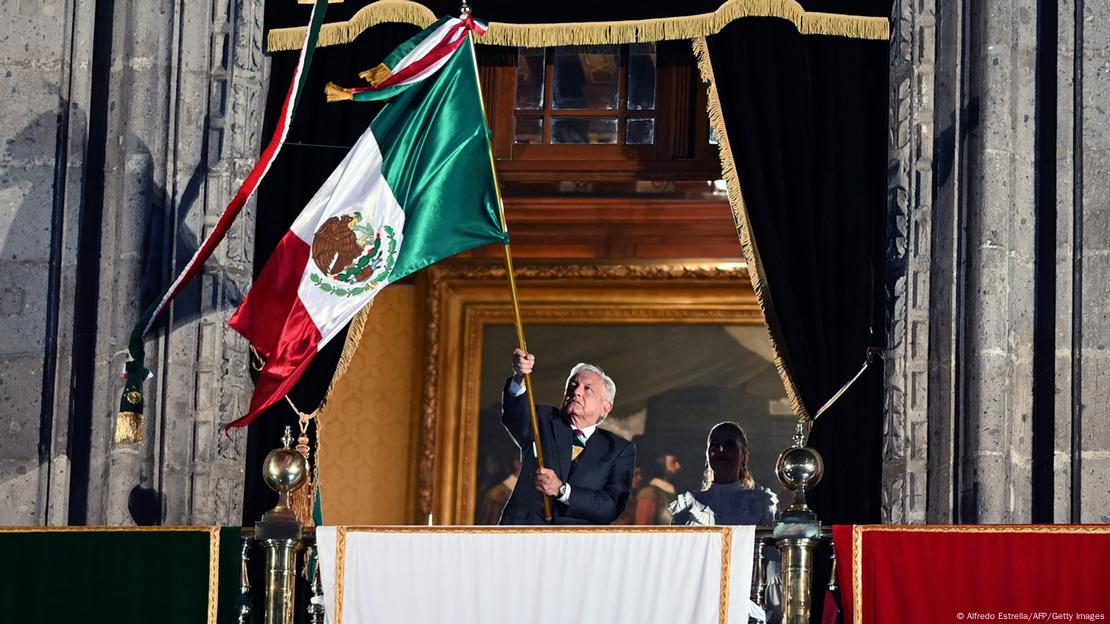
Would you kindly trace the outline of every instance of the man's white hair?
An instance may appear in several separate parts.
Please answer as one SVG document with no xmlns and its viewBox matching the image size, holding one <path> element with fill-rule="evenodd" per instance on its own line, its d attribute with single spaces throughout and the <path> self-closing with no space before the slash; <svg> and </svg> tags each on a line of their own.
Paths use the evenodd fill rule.
<svg viewBox="0 0 1110 624">
<path fill-rule="evenodd" d="M 616 387 L 614 381 L 598 366 L 586 363 L 577 363 L 571 370 L 564 386 L 564 390 L 568 387 L 572 379 L 578 374 L 584 372 L 594 373 L 602 378 L 604 387 L 607 395 L 607 399 L 610 403 L 614 403 L 616 391 Z"/>
</svg>

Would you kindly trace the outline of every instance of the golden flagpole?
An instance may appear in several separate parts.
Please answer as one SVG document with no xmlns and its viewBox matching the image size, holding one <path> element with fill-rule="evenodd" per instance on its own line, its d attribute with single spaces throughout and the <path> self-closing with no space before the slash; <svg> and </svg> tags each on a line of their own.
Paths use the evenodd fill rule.
<svg viewBox="0 0 1110 624">
<path fill-rule="evenodd" d="M 512 261 L 510 246 L 506 241 L 504 245 L 504 255 L 511 296 L 511 300 L 519 348 L 524 352 L 528 351 L 524 334 Z M 535 403 L 531 374 L 524 374 L 524 379 L 530 414 L 531 427 L 534 441 L 534 448 L 538 467 L 541 469 L 545 467 L 538 416 Z M 487 140 L 488 152 L 502 230 L 507 234 L 508 230 L 492 147 Z M 545 520 L 550 522 L 553 517 L 551 500 L 549 496 L 543 495 Z M 468 33 L 471 54 L 476 76 L 480 76 L 474 48 L 473 33 Z M 470 13 L 470 8 L 464 0 L 461 11 L 463 18 Z M 482 107 L 483 117 L 487 116 L 479 82 L 479 99 Z"/>
</svg>

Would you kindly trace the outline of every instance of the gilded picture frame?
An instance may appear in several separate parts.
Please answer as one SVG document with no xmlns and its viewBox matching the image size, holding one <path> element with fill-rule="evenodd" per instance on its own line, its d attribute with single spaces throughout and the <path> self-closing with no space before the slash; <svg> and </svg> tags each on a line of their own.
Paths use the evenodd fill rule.
<svg viewBox="0 0 1110 624">
<path fill-rule="evenodd" d="M 434 265 L 420 275 L 418 296 L 426 302 L 424 360 L 420 382 L 422 398 L 414 434 L 414 461 L 410 484 L 415 495 L 411 521 L 417 524 L 470 524 L 474 519 L 476 470 L 478 455 L 478 421 L 484 330 L 491 325 L 513 325 L 513 314 L 505 268 L 501 263 L 458 262 Z M 514 269 L 525 336 L 529 327 L 546 324 L 641 325 L 755 325 L 765 334 L 762 314 L 743 262 L 682 261 L 684 262 L 584 264 L 564 263 L 518 263 Z"/>
</svg>

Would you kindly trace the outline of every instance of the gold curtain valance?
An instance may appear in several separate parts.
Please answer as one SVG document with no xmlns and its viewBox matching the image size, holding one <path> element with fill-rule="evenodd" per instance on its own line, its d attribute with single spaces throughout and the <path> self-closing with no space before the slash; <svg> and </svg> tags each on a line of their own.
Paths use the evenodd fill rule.
<svg viewBox="0 0 1110 624">
<path fill-rule="evenodd" d="M 487 34 L 476 40 L 479 44 L 531 47 L 565 45 L 625 44 L 629 43 L 692 39 L 715 34 L 734 20 L 750 17 L 774 17 L 790 21 L 801 34 L 838 36 L 856 39 L 887 40 L 891 34 L 889 20 L 883 17 L 853 16 L 806 11 L 796 0 L 727 0 L 713 13 L 663 18 L 612 22 L 575 22 L 544 24 L 526 24 L 490 22 Z M 351 43 L 365 30 L 382 23 L 408 23 L 423 28 L 435 21 L 436 16 L 429 8 L 410 0 L 379 0 L 360 9 L 350 20 L 324 24 L 320 31 L 318 47 Z M 267 48 L 272 52 L 298 49 L 304 39 L 305 27 L 272 29 L 268 35 Z"/>
</svg>

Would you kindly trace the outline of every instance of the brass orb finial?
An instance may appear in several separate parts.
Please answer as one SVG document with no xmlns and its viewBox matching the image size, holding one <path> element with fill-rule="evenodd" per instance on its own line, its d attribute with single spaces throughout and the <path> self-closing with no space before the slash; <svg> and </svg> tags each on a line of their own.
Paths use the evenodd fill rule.
<svg viewBox="0 0 1110 624">
<path fill-rule="evenodd" d="M 819 453 L 810 447 L 791 447 L 780 454 L 776 466 L 776 473 L 781 482 L 792 490 L 796 490 L 800 487 L 804 489 L 811 489 L 819 483 L 824 471 L 823 461 Z"/>
<path fill-rule="evenodd" d="M 263 477 L 268 486 L 281 495 L 293 491 L 303 484 L 307 477 L 307 465 L 303 457 L 296 450 L 289 448 L 292 441 L 291 427 L 287 426 L 283 438 L 283 447 L 271 451 L 266 457 L 263 463 Z"/>
<path fill-rule="evenodd" d="M 294 449 L 290 448 L 292 441 L 291 427 L 287 426 L 282 439 L 284 446 L 270 452 L 264 460 L 262 468 L 264 480 L 268 486 L 279 494 L 278 502 L 274 509 L 267 513 L 264 517 L 291 516 L 295 517 L 289 505 L 289 493 L 302 486 L 308 478 L 308 469 L 307 462 L 303 456 Z"/>
<path fill-rule="evenodd" d="M 812 421 L 807 418 L 802 418 L 797 423 L 792 445 L 781 453 L 776 463 L 776 474 L 781 482 L 794 493 L 793 504 L 783 513 L 783 519 L 810 521 L 815 520 L 816 516 L 806 503 L 806 491 L 816 486 L 823 476 L 824 466 L 822 457 L 816 450 L 807 446 L 808 436 Z"/>
</svg>

